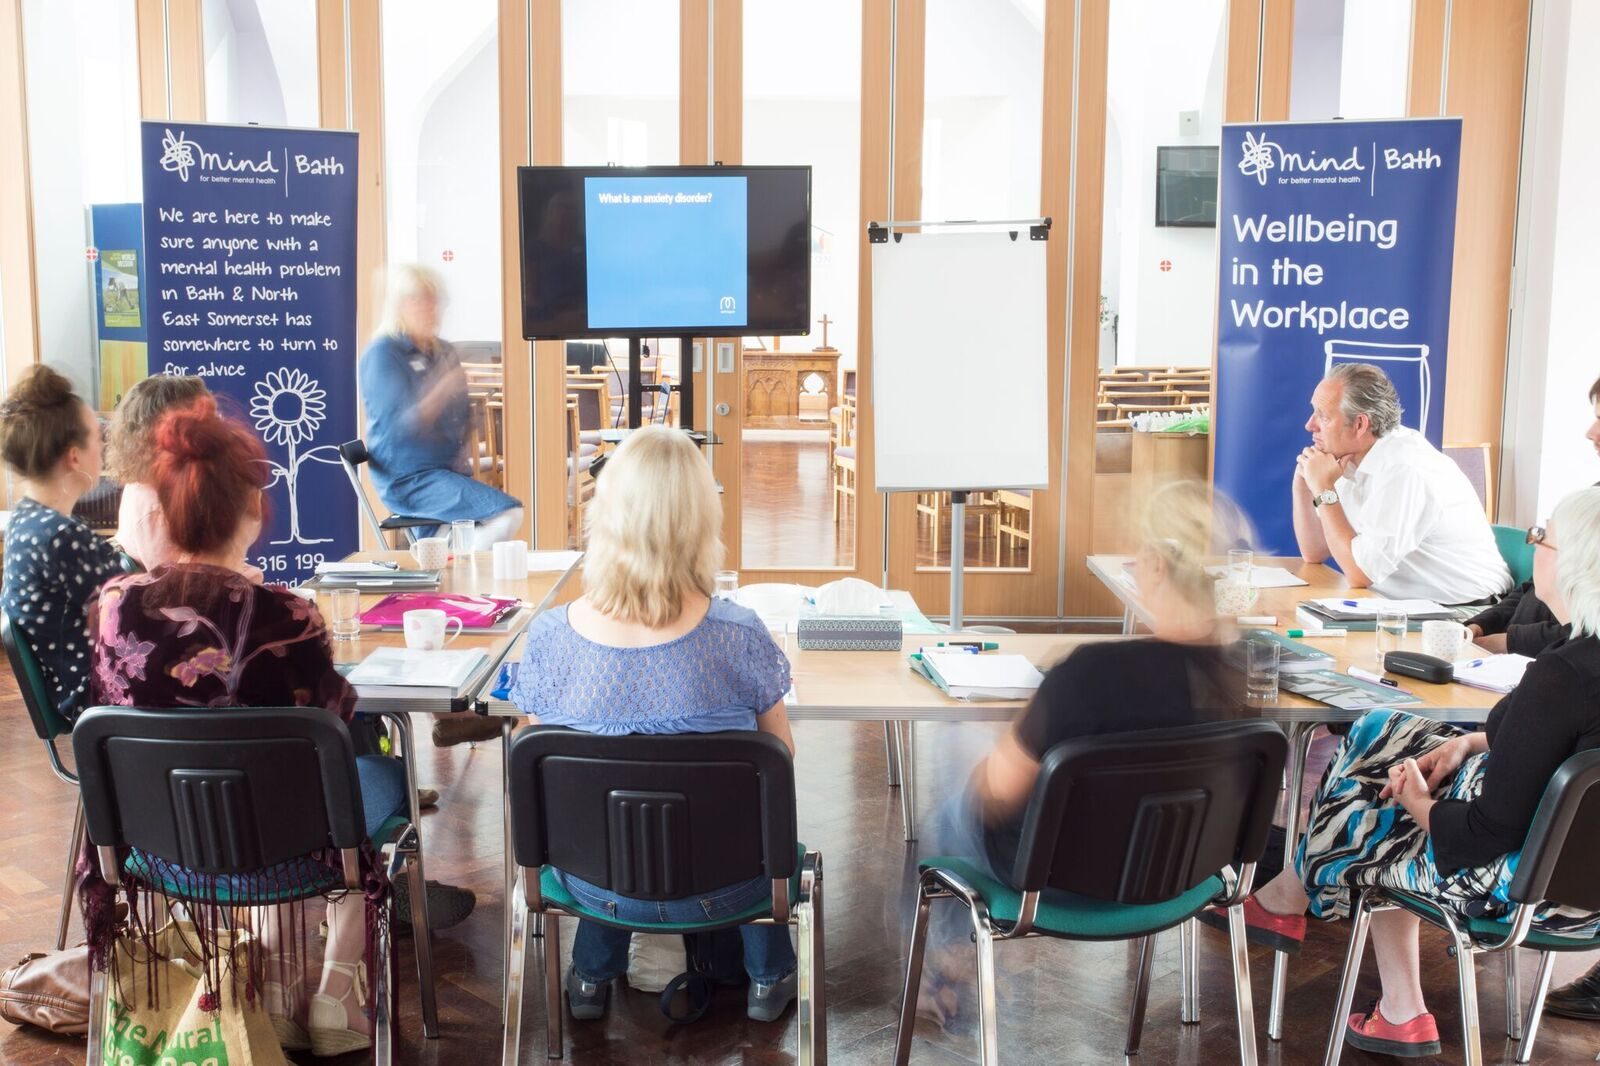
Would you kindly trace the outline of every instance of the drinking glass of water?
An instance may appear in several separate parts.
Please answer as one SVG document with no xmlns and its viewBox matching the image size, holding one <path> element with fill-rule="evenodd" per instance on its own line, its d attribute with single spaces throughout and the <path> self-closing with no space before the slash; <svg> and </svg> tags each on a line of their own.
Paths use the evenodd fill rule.
<svg viewBox="0 0 1600 1066">
<path fill-rule="evenodd" d="M 1224 578 L 1239 584 L 1253 584 L 1253 551 L 1249 549 L 1232 549 L 1227 552 L 1227 570 Z"/>
<path fill-rule="evenodd" d="M 1246 697 L 1251 704 L 1273 703 L 1278 697 L 1280 661 L 1280 645 L 1274 641 L 1263 639 L 1250 639 L 1245 641 L 1246 663 Z"/>
<path fill-rule="evenodd" d="M 330 600 L 330 627 L 335 639 L 340 641 L 355 640 L 360 634 L 359 610 L 360 606 L 360 594 L 357 589 L 349 588 L 331 589 Z"/>
<path fill-rule="evenodd" d="M 451 550 L 456 564 L 460 565 L 470 561 L 475 539 L 475 521 L 470 520 L 456 520 L 451 523 Z"/>
<path fill-rule="evenodd" d="M 715 572 L 714 596 L 724 598 L 733 599 L 738 589 L 738 572 L 734 570 L 720 570 Z"/>
<path fill-rule="evenodd" d="M 1392 606 L 1380 606 L 1377 611 L 1375 619 L 1377 670 L 1381 673 L 1384 669 L 1384 657 L 1388 652 L 1400 650 L 1403 646 L 1408 628 L 1408 618 L 1405 610 Z"/>
</svg>

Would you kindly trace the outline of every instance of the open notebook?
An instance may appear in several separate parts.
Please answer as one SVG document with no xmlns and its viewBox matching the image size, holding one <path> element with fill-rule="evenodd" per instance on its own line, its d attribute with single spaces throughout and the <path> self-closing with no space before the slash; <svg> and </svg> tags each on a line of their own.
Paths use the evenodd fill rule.
<svg viewBox="0 0 1600 1066">
<path fill-rule="evenodd" d="M 966 699 L 1024 700 L 1031 698 L 1044 677 L 1026 656 L 1011 654 L 982 654 L 925 647 L 909 658 L 911 668 L 953 698 Z"/>
</svg>

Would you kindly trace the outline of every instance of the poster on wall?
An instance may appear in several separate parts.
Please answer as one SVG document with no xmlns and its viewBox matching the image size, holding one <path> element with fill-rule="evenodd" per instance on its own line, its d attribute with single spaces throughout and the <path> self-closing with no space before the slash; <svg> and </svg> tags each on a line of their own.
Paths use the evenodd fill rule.
<svg viewBox="0 0 1600 1066">
<path fill-rule="evenodd" d="M 148 375 L 146 324 L 142 296 L 144 259 L 141 204 L 135 203 L 90 204 L 88 211 L 93 290 L 96 304 L 95 329 L 100 371 L 97 406 L 102 412 L 112 412 L 128 389 Z"/>
<path fill-rule="evenodd" d="M 1442 435 L 1461 124 L 1459 118 L 1397 121 L 1227 124 L 1222 129 L 1219 208 L 1220 248 L 1217 374 L 1214 392 L 1215 484 L 1238 502 L 1256 525 L 1260 548 L 1276 555 L 1298 555 L 1291 514 L 1291 481 L 1297 456 L 1309 443 L 1310 394 L 1331 366 L 1361 361 L 1383 368 L 1395 385 L 1403 408 L 1402 422 L 1438 445 Z"/>
<path fill-rule="evenodd" d="M 323 559 L 336 559 L 358 547 L 357 504 L 338 460 L 337 445 L 357 437 L 355 305 L 356 283 L 357 135 L 353 132 L 147 121 L 141 125 L 150 373 L 203 376 L 226 410 L 260 434 L 269 455 L 271 520 L 248 559 L 265 572 L 267 582 L 292 584 L 309 578 Z"/>
</svg>

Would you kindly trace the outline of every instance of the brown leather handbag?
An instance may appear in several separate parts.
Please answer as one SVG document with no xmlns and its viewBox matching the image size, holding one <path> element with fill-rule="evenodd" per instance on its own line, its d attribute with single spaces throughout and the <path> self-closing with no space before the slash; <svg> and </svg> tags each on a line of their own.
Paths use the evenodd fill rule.
<svg viewBox="0 0 1600 1066">
<path fill-rule="evenodd" d="M 89 970 L 87 945 L 80 945 L 63 951 L 27 954 L 16 965 L 0 974 L 0 1017 L 15 1024 L 28 1024 L 56 1033 L 86 1036 L 89 1008 Z"/>
</svg>

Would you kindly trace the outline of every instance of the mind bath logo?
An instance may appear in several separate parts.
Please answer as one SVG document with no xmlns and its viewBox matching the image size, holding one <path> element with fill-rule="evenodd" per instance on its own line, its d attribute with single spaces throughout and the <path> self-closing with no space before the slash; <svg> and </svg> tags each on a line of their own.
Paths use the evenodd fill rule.
<svg viewBox="0 0 1600 1066">
<path fill-rule="evenodd" d="M 280 174 L 269 150 L 258 160 L 236 158 L 232 153 L 223 154 L 206 150 L 197 142 L 188 138 L 185 131 L 174 132 L 166 128 L 162 141 L 162 154 L 159 163 L 163 170 L 177 173 L 182 181 L 189 182 L 190 170 L 198 168 L 202 175 L 201 181 L 229 179 L 212 179 L 202 176 L 211 172 L 254 174 L 275 176 Z"/>
<path fill-rule="evenodd" d="M 1246 177 L 1255 176 L 1262 187 L 1267 184 L 1269 171 L 1277 170 L 1285 174 L 1310 174 L 1363 172 L 1367 169 L 1361 163 L 1359 146 L 1352 145 L 1348 157 L 1319 156 L 1314 149 L 1307 154 L 1287 151 L 1264 134 L 1258 135 L 1245 131 L 1238 167 L 1240 173 Z"/>
</svg>

